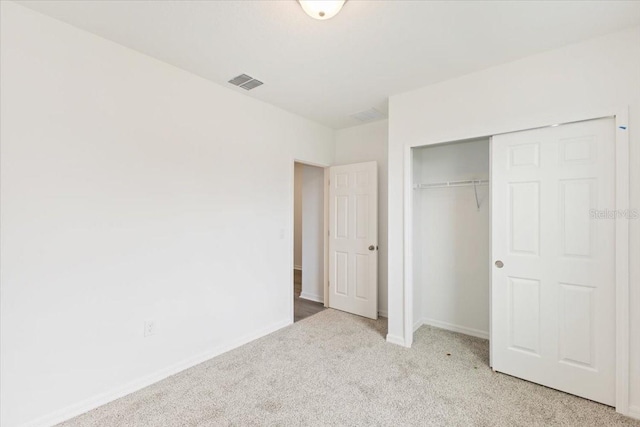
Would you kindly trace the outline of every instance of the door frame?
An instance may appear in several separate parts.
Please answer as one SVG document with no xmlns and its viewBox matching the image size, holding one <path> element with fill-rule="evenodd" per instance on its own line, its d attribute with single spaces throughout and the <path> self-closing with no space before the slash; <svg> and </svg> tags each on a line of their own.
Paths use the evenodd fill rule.
<svg viewBox="0 0 640 427">
<path fill-rule="evenodd" d="M 290 276 L 289 285 L 293 284 L 294 278 L 294 257 L 295 239 L 294 228 L 295 220 L 294 216 L 295 204 L 295 163 L 321 168 L 324 170 L 323 192 L 324 196 L 323 216 L 324 220 L 323 229 L 323 275 L 324 307 L 329 307 L 328 270 L 328 244 L 327 233 L 329 221 L 328 190 L 329 169 L 330 165 L 303 160 L 293 157 L 290 162 L 290 180 L 291 184 L 289 194 L 289 216 L 288 220 L 290 233 L 289 238 L 289 257 L 290 261 L 289 276 Z M 294 295 L 291 291 L 289 302 L 289 324 L 294 324 Z"/>
<path fill-rule="evenodd" d="M 587 113 L 578 113 L 570 111 L 525 117 L 512 125 L 479 134 L 463 134 L 458 137 L 444 140 L 427 140 L 405 145 L 403 154 L 404 166 L 404 284 L 403 315 L 404 347 L 411 347 L 413 338 L 413 148 L 442 144 L 477 138 L 490 138 L 490 151 L 493 147 L 492 136 L 496 135 L 603 118 L 613 117 L 615 122 L 615 209 L 620 212 L 630 209 L 630 190 L 628 113 L 629 106 L 595 109 Z M 616 411 L 624 415 L 629 415 L 630 333 L 629 271 L 630 267 L 629 242 L 629 217 L 617 216 L 615 220 L 615 307 L 616 343 L 615 370 L 616 392 L 615 405 Z M 491 318 L 489 334 L 491 339 Z"/>
</svg>

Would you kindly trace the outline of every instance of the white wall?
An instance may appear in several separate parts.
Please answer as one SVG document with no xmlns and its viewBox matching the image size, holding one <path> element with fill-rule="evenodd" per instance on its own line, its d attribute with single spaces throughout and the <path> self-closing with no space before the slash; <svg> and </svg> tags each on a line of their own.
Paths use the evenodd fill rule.
<svg viewBox="0 0 640 427">
<path fill-rule="evenodd" d="M 12 427 L 40 418 L 40 423 L 49 424 L 128 392 L 291 322 L 291 269 L 293 230 L 293 158 L 326 165 L 332 162 L 334 133 L 329 129 L 9 2 L 1 2 L 1 248 L 1 425 Z M 157 335 L 143 338 L 143 320 L 155 319 Z"/>
<path fill-rule="evenodd" d="M 631 148 L 631 206 L 640 209 L 640 93 L 640 27 L 631 29 L 533 56 L 396 96 L 390 97 L 389 145 L 389 341 L 402 342 L 405 332 L 403 320 L 404 179 L 406 147 L 484 136 L 538 126 L 543 122 L 552 123 L 560 117 L 572 117 L 578 119 L 596 109 L 602 109 L 613 112 L 628 104 L 630 113 L 629 132 Z M 631 383 L 631 403 L 636 415 L 640 417 L 640 262 L 640 220 L 632 220 L 630 225 L 631 257 Z"/>
<path fill-rule="evenodd" d="M 489 186 L 476 187 L 480 206 L 478 210 L 473 186 L 420 189 L 413 190 L 414 210 L 414 275 L 413 279 L 414 293 L 414 329 L 423 323 L 485 338 L 489 336 L 489 281 L 490 247 L 489 224 Z M 413 179 L 415 184 L 424 184 L 463 180 L 489 180 L 489 139 L 413 149 Z"/>
<path fill-rule="evenodd" d="M 300 297 L 319 302 L 324 302 L 324 192 L 324 168 L 304 165 L 302 175 L 302 289 Z"/>
<path fill-rule="evenodd" d="M 296 162 L 294 166 L 294 268 L 302 269 L 302 190 L 303 174 L 304 165 Z"/>
<path fill-rule="evenodd" d="M 379 249 L 378 284 L 379 288 L 378 303 L 380 315 L 387 317 L 387 261 L 388 257 L 387 234 L 387 155 L 388 133 L 388 121 L 384 120 L 336 131 L 335 158 L 335 165 L 373 161 L 378 161 L 378 178 L 379 190 L 378 204 L 379 214 L 378 243 Z"/>
</svg>

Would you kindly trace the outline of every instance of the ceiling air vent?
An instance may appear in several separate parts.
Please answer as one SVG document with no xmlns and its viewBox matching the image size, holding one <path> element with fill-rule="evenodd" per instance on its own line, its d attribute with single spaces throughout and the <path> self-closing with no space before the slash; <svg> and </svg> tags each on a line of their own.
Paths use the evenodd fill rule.
<svg viewBox="0 0 640 427">
<path fill-rule="evenodd" d="M 362 122 L 370 122 L 381 119 L 385 118 L 384 114 L 374 108 L 372 108 L 367 110 L 350 115 L 350 117 Z"/>
<path fill-rule="evenodd" d="M 245 74 L 242 74 L 230 80 L 229 79 L 229 83 L 247 90 L 250 90 L 263 84 L 263 82 L 257 80 L 250 76 Z"/>
<path fill-rule="evenodd" d="M 263 84 L 261 81 L 254 79 L 253 79 L 244 84 L 240 85 L 243 89 L 250 90 Z"/>
</svg>

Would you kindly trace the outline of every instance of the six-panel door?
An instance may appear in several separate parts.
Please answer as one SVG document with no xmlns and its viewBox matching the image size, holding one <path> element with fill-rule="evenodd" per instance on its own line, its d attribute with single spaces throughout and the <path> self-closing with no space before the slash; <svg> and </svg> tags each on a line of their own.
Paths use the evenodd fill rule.
<svg viewBox="0 0 640 427">
<path fill-rule="evenodd" d="M 504 267 L 492 266 L 492 361 L 495 370 L 610 405 L 614 405 L 615 395 L 615 222 L 612 216 L 615 205 L 615 136 L 613 118 L 578 123 L 495 136 L 492 140 L 492 262 L 502 262 Z"/>
<path fill-rule="evenodd" d="M 330 222 L 329 229 L 329 307 L 334 308 L 377 320 L 377 264 L 378 260 L 377 235 L 377 162 L 362 163 L 331 167 L 329 184 L 330 188 L 329 195 Z"/>
</svg>

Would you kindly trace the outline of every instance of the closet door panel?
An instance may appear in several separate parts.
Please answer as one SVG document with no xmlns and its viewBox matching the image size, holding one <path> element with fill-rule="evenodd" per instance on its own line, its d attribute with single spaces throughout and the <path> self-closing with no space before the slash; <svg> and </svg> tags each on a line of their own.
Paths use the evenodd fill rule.
<svg viewBox="0 0 640 427">
<path fill-rule="evenodd" d="M 537 180 L 532 182 L 509 182 L 508 202 L 509 250 L 510 254 L 515 255 L 528 255 L 537 256 L 539 252 L 540 232 L 540 184 Z"/>
<path fill-rule="evenodd" d="M 615 133 L 613 119 L 602 119 L 496 136 L 492 140 L 492 255 L 494 264 L 492 270 L 492 363 L 495 370 L 613 406 L 615 397 L 615 221 L 597 218 L 594 212 L 612 210 L 615 205 Z"/>
</svg>

